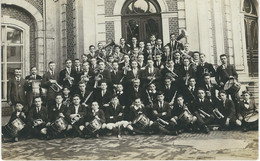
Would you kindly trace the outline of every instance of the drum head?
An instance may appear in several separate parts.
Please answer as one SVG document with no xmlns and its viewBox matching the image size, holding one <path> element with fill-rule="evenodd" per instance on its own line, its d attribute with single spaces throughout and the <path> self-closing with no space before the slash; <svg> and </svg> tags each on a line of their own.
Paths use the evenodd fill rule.
<svg viewBox="0 0 260 161">
<path fill-rule="evenodd" d="M 252 114 L 247 115 L 244 117 L 244 121 L 250 123 L 250 122 L 254 122 L 258 120 L 258 113 L 254 113 Z"/>
</svg>

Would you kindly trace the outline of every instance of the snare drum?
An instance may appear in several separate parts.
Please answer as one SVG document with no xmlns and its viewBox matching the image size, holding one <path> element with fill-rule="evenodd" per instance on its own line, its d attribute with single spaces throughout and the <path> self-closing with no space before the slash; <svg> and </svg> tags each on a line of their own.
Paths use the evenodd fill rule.
<svg viewBox="0 0 260 161">
<path fill-rule="evenodd" d="M 245 116 L 244 117 L 244 121 L 248 123 L 257 122 L 258 122 L 258 113 L 256 112 L 254 113 L 249 114 Z"/>
<path fill-rule="evenodd" d="M 17 136 L 19 131 L 20 131 L 24 128 L 25 124 L 20 118 L 16 118 L 16 119 L 9 123 L 5 126 L 4 127 L 6 131 L 8 134 L 9 135 L 13 136 L 13 137 Z"/>
<path fill-rule="evenodd" d="M 86 127 L 87 130 L 93 133 L 100 129 L 102 125 L 101 121 L 97 119 L 95 119 L 91 121 Z"/>
<path fill-rule="evenodd" d="M 63 117 L 59 117 L 53 124 L 52 122 L 51 128 L 55 131 L 59 133 L 67 129 L 68 123 Z"/>
<path fill-rule="evenodd" d="M 228 93 L 231 94 L 235 94 L 239 91 L 241 87 L 240 83 L 234 79 L 231 79 L 227 81 L 224 86 L 224 90 Z"/>
<path fill-rule="evenodd" d="M 179 120 L 183 121 L 182 122 L 187 124 L 192 123 L 193 117 L 193 115 L 187 111 L 186 110 L 179 116 Z"/>
<path fill-rule="evenodd" d="M 149 126 L 150 120 L 150 119 L 143 114 L 139 115 L 133 122 L 133 123 L 136 127 L 144 129 L 145 128 Z"/>
</svg>

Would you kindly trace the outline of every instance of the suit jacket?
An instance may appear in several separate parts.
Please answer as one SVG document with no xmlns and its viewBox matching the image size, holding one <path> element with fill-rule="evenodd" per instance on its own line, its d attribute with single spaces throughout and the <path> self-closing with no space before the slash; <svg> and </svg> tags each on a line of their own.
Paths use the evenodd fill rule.
<svg viewBox="0 0 260 161">
<path fill-rule="evenodd" d="M 105 94 L 102 96 L 102 94 L 101 89 L 99 89 L 95 91 L 94 96 L 94 101 L 97 101 L 98 102 L 100 107 L 104 105 L 104 104 L 108 104 L 111 100 L 112 98 L 112 94 L 111 92 L 107 90 Z"/>
<path fill-rule="evenodd" d="M 128 54 L 128 52 L 132 49 L 126 44 L 122 47 L 120 44 L 120 52 L 125 53 L 123 54 Z"/>
<path fill-rule="evenodd" d="M 128 104 L 128 97 L 125 92 L 121 93 L 117 92 L 114 94 L 116 94 L 119 100 L 120 105 L 125 106 Z"/>
<path fill-rule="evenodd" d="M 77 91 L 77 93 L 79 96 L 81 100 L 80 104 L 81 103 L 82 104 L 84 102 L 91 92 L 90 90 L 85 90 L 85 94 L 83 96 L 81 92 L 82 91 Z M 89 98 L 86 103 L 88 105 L 92 103 L 94 99 L 94 91 Z"/>
<path fill-rule="evenodd" d="M 173 60 L 173 56 L 174 58 L 173 53 L 169 53 L 168 56 L 164 51 L 162 55 L 161 54 L 162 58 L 162 61 L 166 63 L 167 61 L 172 60 Z"/>
<path fill-rule="evenodd" d="M 129 121 L 133 121 L 141 114 L 143 114 L 147 116 L 147 111 L 145 107 L 140 108 L 136 110 L 134 107 L 135 106 L 130 106 L 129 115 L 128 113 L 129 117 Z"/>
<path fill-rule="evenodd" d="M 160 65 L 157 65 L 157 61 L 154 61 L 154 67 L 159 68 L 157 69 L 161 69 L 163 65 L 163 67 L 165 67 L 165 63 L 161 61 L 159 64 Z"/>
<path fill-rule="evenodd" d="M 164 84 L 159 88 L 164 94 L 164 98 L 165 96 L 164 100 L 167 102 L 171 102 L 172 99 L 174 95 L 177 90 L 176 84 L 174 83 L 172 83 L 170 87 L 170 89 L 167 89 L 165 85 Z M 175 100 L 177 96 L 177 92 L 175 98 Z"/>
<path fill-rule="evenodd" d="M 138 61 L 138 68 L 140 69 L 146 66 L 146 64 L 143 60 L 142 66 Z"/>
<path fill-rule="evenodd" d="M 155 76 L 156 79 L 153 81 L 155 82 L 159 80 L 160 76 L 160 70 L 159 69 L 154 67 L 153 69 L 154 69 L 152 73 L 149 73 L 148 68 L 148 66 L 146 69 L 142 70 L 140 75 L 142 75 L 140 77 L 144 84 L 147 84 L 151 81 L 146 77 L 151 76 Z"/>
<path fill-rule="evenodd" d="M 243 100 L 239 102 L 239 107 L 237 113 L 243 117 L 249 114 L 251 114 L 255 112 L 256 112 L 257 107 L 255 102 L 254 99 L 250 99 L 249 102 L 246 102 Z"/>
<path fill-rule="evenodd" d="M 117 105 L 115 109 L 112 104 L 111 102 L 109 105 L 109 107 L 107 107 L 105 114 L 106 122 L 109 123 L 115 123 L 119 121 L 122 121 L 124 117 L 124 110 L 122 106 L 121 105 Z"/>
<path fill-rule="evenodd" d="M 140 78 L 141 74 L 141 70 L 138 70 L 136 76 L 135 78 L 135 76 L 133 72 L 133 70 L 129 71 L 128 70 L 126 77 L 125 81 L 126 80 L 129 84 L 132 80 L 132 79 L 137 78 Z"/>
<path fill-rule="evenodd" d="M 181 73 L 183 79 L 182 80 L 185 85 L 186 79 L 187 79 L 190 79 L 188 78 L 191 77 L 197 78 L 196 77 L 196 73 L 194 69 L 190 66 L 189 65 L 187 72 L 185 69 L 183 65 L 182 65 L 180 69 L 180 73 Z M 186 77 L 186 75 L 190 76 L 189 77 L 187 78 Z"/>
<path fill-rule="evenodd" d="M 49 113 L 48 116 L 48 121 L 50 122 L 54 122 L 58 117 L 61 112 L 64 116 L 66 116 L 66 113 L 68 109 L 66 108 L 68 107 L 63 104 L 62 103 L 59 110 L 58 107 L 55 105 L 57 104 L 53 105 L 50 109 L 52 109 L 47 113 Z"/>
<path fill-rule="evenodd" d="M 128 95 L 128 106 L 130 106 L 133 102 L 135 99 L 136 98 L 141 98 L 142 102 L 144 99 L 145 92 L 139 85 L 138 91 L 135 91 L 134 87 L 132 86 L 130 87 L 126 90 L 125 89 L 126 93 L 127 97 Z"/>
<path fill-rule="evenodd" d="M 32 108 L 31 108 L 28 114 L 28 123 L 29 125 L 33 125 L 33 121 L 38 119 L 42 119 L 45 123 L 48 121 L 48 111 L 46 107 L 45 106 L 41 106 L 41 108 L 39 112 L 38 113 L 35 106 Z"/>
<path fill-rule="evenodd" d="M 112 82 L 111 81 L 111 75 L 110 71 L 106 70 L 102 70 L 104 71 L 99 74 L 103 75 L 103 79 L 102 80 L 108 83 Z"/>
<path fill-rule="evenodd" d="M 149 52 L 146 48 L 144 51 L 144 55 L 143 53 L 144 57 L 144 61 L 146 64 L 148 59 L 153 59 L 154 61 L 153 55 L 154 57 L 155 53 L 154 48 L 150 51 Z"/>
<path fill-rule="evenodd" d="M 198 90 L 196 86 L 193 92 L 189 90 L 189 86 L 184 86 L 182 90 L 183 91 L 180 91 L 182 94 L 184 98 L 184 101 L 188 103 L 190 105 L 197 97 L 197 90 Z"/>
<path fill-rule="evenodd" d="M 165 68 L 161 70 L 162 79 L 163 81 L 166 77 L 170 76 L 171 78 L 175 78 L 175 79 L 174 83 L 175 82 L 178 84 L 182 77 L 180 70 L 175 68 L 174 67 L 173 72 L 168 69 L 169 68 Z"/>
<path fill-rule="evenodd" d="M 90 108 L 89 108 L 86 113 L 85 117 L 84 118 L 85 122 L 90 122 L 95 119 L 95 116 L 98 116 L 100 121 L 102 122 L 100 123 L 104 123 L 106 122 L 105 115 L 104 111 L 101 109 L 98 110 L 98 112 L 94 113 L 92 109 Z"/>
<path fill-rule="evenodd" d="M 119 70 L 118 70 L 116 74 L 115 73 L 113 70 L 111 73 L 111 80 L 112 84 L 119 84 L 124 75 L 123 71 Z"/>
<path fill-rule="evenodd" d="M 16 119 L 16 118 L 20 118 L 25 124 L 26 122 L 26 116 L 25 115 L 23 116 L 22 117 L 21 112 L 17 117 L 17 111 L 15 111 L 11 113 L 11 116 L 8 122 L 9 123 L 10 123 Z M 25 117 L 24 118 L 24 116 L 25 116 Z"/>
<path fill-rule="evenodd" d="M 90 52 L 87 56 L 89 61 L 90 60 L 93 58 L 97 58 L 98 54 L 98 53 L 95 52 L 92 57 L 92 55 L 91 54 Z"/>
<path fill-rule="evenodd" d="M 177 41 L 174 41 L 173 44 L 173 46 L 171 42 L 168 43 L 164 46 L 168 45 L 170 47 L 170 51 L 173 52 L 177 50 L 177 51 L 184 50 L 184 47 L 182 43 Z"/>
<path fill-rule="evenodd" d="M 62 70 L 61 70 L 59 74 L 59 82 L 61 85 L 70 87 L 71 86 L 68 80 L 64 80 L 64 79 L 68 73 L 66 69 L 66 68 Z M 77 80 L 77 72 L 72 68 L 71 67 L 71 71 L 69 75 L 69 76 L 74 78 L 74 81 L 71 83 L 75 84 L 75 80 Z"/>
<path fill-rule="evenodd" d="M 208 97 L 206 93 L 206 96 L 209 100 L 211 98 L 214 103 L 217 99 L 216 92 L 216 90 L 220 90 L 218 86 L 219 85 L 213 84 L 211 83 L 209 86 L 207 85 L 206 84 L 204 81 L 202 85 L 201 83 L 199 87 L 203 89 L 207 92 L 208 90 L 211 94 L 211 97 Z"/>
<path fill-rule="evenodd" d="M 75 108 L 73 104 L 71 104 L 68 109 L 66 113 L 67 118 L 70 120 L 70 116 L 71 114 L 75 114 L 76 110 L 75 112 Z M 86 113 L 86 108 L 84 106 L 80 105 L 79 104 L 78 114 L 82 117 L 84 117 Z"/>
<path fill-rule="evenodd" d="M 13 104 L 17 102 L 21 102 L 24 105 L 26 105 L 27 101 L 26 103 L 25 91 L 27 86 L 27 83 L 25 79 L 22 78 L 21 77 L 19 82 L 15 79 L 17 78 L 12 78 L 14 79 L 9 80 L 8 85 L 8 90 L 7 97 L 8 103 L 10 100 Z"/>
<path fill-rule="evenodd" d="M 211 77 L 215 77 L 216 73 L 216 72 L 212 64 L 205 62 L 203 67 L 202 64 L 199 64 L 197 67 L 197 69 L 196 74 L 198 79 L 202 79 L 203 81 L 204 74 L 204 70 L 205 70 L 209 71 L 207 72 L 210 73 Z"/>
<path fill-rule="evenodd" d="M 95 75 L 95 73 L 94 72 L 89 70 L 87 74 L 88 78 L 89 76 L 89 81 L 87 81 L 87 82 L 83 80 L 84 75 L 84 71 L 82 71 L 79 73 L 77 78 L 78 82 L 80 81 L 84 81 L 86 85 L 86 89 L 92 89 L 94 85 L 95 79 L 94 81 Z"/>
<path fill-rule="evenodd" d="M 162 108 L 161 106 L 160 108 L 159 103 L 157 100 L 156 102 L 153 106 L 153 117 L 156 118 L 158 117 L 166 121 L 171 119 L 171 109 L 169 105 L 169 103 L 164 101 L 163 104 Z M 162 115 L 163 112 L 166 112 L 166 115 Z M 157 115 L 155 112 L 155 111 L 158 113 Z"/>
<path fill-rule="evenodd" d="M 218 107 L 219 111 L 223 114 L 225 118 L 236 119 L 236 115 L 235 117 L 236 111 L 235 106 L 232 100 L 228 99 L 226 99 L 225 103 L 224 103 L 220 101 L 219 100 L 219 105 Z"/>
<path fill-rule="evenodd" d="M 50 71 L 47 71 L 43 76 L 43 78 L 41 84 L 42 87 L 47 89 L 47 97 L 53 99 L 54 99 L 56 94 L 55 93 L 50 87 L 52 84 L 50 82 L 51 78 L 52 80 L 56 80 L 58 82 L 59 79 L 58 78 L 59 76 L 57 72 L 54 72 L 54 75 L 51 75 Z"/>
<path fill-rule="evenodd" d="M 213 114 L 214 104 L 208 100 L 206 97 L 203 102 L 200 102 L 199 98 L 196 98 L 193 102 L 191 106 L 191 111 L 194 112 L 199 112 L 200 114 L 199 109 L 202 110 L 210 115 Z"/>
<path fill-rule="evenodd" d="M 40 75 L 36 75 L 36 79 L 32 78 L 32 75 L 29 75 L 25 77 L 25 80 L 29 81 L 30 80 L 42 80 L 42 77 Z M 32 92 L 32 84 L 31 83 L 29 84 L 28 85 L 26 89 L 27 92 Z"/>
<path fill-rule="evenodd" d="M 221 82 L 225 83 L 229 80 L 229 76 L 232 76 L 237 79 L 238 77 L 238 75 L 234 67 L 234 66 L 228 64 L 227 67 L 227 69 L 226 67 L 224 70 L 222 65 L 217 67 L 216 76 L 215 78 L 217 83 L 219 84 Z"/>
</svg>

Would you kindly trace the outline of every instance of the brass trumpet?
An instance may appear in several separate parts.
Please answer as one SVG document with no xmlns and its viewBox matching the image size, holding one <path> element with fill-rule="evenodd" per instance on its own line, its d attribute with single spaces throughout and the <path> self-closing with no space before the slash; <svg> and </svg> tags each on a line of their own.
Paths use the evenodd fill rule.
<svg viewBox="0 0 260 161">
<path fill-rule="evenodd" d="M 78 114 L 76 114 L 76 116 L 72 118 L 71 119 L 71 123 L 72 125 L 78 121 L 78 120 L 75 119 L 78 118 L 80 119 L 82 117 Z"/>
<path fill-rule="evenodd" d="M 72 86 L 74 78 L 72 77 L 66 72 L 66 74 L 64 80 L 68 80 L 68 81 L 70 85 L 71 86 Z"/>
<path fill-rule="evenodd" d="M 216 107 L 213 111 L 213 114 L 219 119 L 225 118 L 224 117 L 224 116 Z"/>
</svg>

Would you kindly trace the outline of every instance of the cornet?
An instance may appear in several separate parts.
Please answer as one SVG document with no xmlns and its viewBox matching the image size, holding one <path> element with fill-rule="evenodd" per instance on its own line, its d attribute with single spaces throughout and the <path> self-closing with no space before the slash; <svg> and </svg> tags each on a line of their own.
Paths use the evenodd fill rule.
<svg viewBox="0 0 260 161">
<path fill-rule="evenodd" d="M 79 119 L 82 117 L 78 114 L 76 114 L 75 117 L 71 118 L 71 123 L 72 125 L 78 121 L 76 118 L 80 118 Z"/>
<path fill-rule="evenodd" d="M 72 77 L 67 73 L 66 74 L 64 80 L 68 80 L 68 81 L 70 85 L 71 86 L 72 86 L 74 78 Z"/>
</svg>

